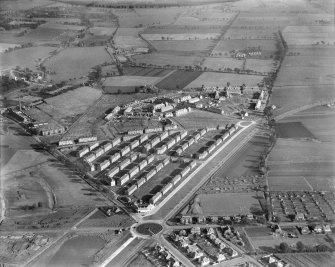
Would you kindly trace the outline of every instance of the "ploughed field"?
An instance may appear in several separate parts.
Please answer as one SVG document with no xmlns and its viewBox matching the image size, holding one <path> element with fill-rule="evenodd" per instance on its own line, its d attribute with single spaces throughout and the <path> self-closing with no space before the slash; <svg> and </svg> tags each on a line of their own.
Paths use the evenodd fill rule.
<svg viewBox="0 0 335 267">
<path fill-rule="evenodd" d="M 268 159 L 268 165 L 270 169 L 268 178 L 270 189 L 275 191 L 304 190 L 308 191 L 313 190 L 335 190 L 335 185 L 334 181 L 335 173 L 335 159 L 334 154 L 335 130 L 333 122 L 335 118 L 335 110 L 326 106 L 322 106 L 303 111 L 279 121 L 276 127 L 279 138 Z"/>
</svg>

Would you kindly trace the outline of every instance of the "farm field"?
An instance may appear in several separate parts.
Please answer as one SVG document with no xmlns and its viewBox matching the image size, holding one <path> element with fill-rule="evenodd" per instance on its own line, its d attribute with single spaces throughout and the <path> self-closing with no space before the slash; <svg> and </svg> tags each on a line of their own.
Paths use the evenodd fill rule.
<svg viewBox="0 0 335 267">
<path fill-rule="evenodd" d="M 198 77 L 201 76 L 202 72 L 192 71 L 180 71 L 176 70 L 162 80 L 161 80 L 155 85 L 159 88 L 173 90 L 178 90 L 182 89 Z"/>
<path fill-rule="evenodd" d="M 115 34 L 114 39 L 116 46 L 124 48 L 128 48 L 145 47 L 147 46 L 146 42 L 139 37 L 138 35 L 141 30 L 143 30 L 143 28 L 118 28 Z"/>
<path fill-rule="evenodd" d="M 146 27 L 156 25 L 161 25 L 170 24 L 174 22 L 177 16 L 181 11 L 181 10 L 175 7 L 163 8 L 165 9 L 159 8 L 141 9 L 125 10 L 113 9 L 113 13 L 118 17 L 120 27 Z"/>
<path fill-rule="evenodd" d="M 150 68 L 134 67 L 123 67 L 123 72 L 125 76 L 140 76 L 159 77 L 163 77 L 167 75 L 171 72 L 171 70 L 159 69 Z"/>
<path fill-rule="evenodd" d="M 96 27 L 98 26 L 89 28 L 89 32 L 94 35 L 99 36 L 103 35 L 112 36 L 116 29 L 117 28 L 101 27 Z"/>
<path fill-rule="evenodd" d="M 132 58 L 135 62 L 139 64 L 143 63 L 148 64 L 146 65 L 151 64 L 159 66 L 171 65 L 172 66 L 181 66 L 198 65 L 201 61 L 201 57 L 195 56 L 181 56 L 171 55 L 155 52 L 154 53 L 138 55 L 132 56 Z"/>
<path fill-rule="evenodd" d="M 162 26 L 156 26 L 147 28 L 141 33 L 145 35 L 157 34 L 164 35 L 169 34 L 167 35 L 174 34 L 201 34 L 212 33 L 219 34 L 220 32 L 220 28 L 216 28 L 208 26 L 202 26 L 172 25 L 166 25 Z"/>
<path fill-rule="evenodd" d="M 165 39 L 172 40 L 180 41 L 197 40 L 209 40 L 216 39 L 220 37 L 220 32 L 215 32 L 211 33 L 182 33 L 168 34 L 164 33 L 146 34 L 141 34 L 142 37 L 148 41 L 152 41 L 167 40 Z"/>
<path fill-rule="evenodd" d="M 6 1 L 2 1 L 2 8 L 5 9 L 21 10 L 25 10 L 38 6 L 49 5 L 54 4 L 54 2 L 49 0 L 37 0 L 27 1 L 29 2 L 22 0 L 4 0 Z"/>
<path fill-rule="evenodd" d="M 195 199 L 191 201 L 189 205 L 185 207 L 181 214 L 200 214 L 206 216 L 231 216 L 237 214 L 256 214 L 262 211 L 259 201 L 263 196 L 256 193 L 216 193 L 212 194 L 198 194 Z"/>
<path fill-rule="evenodd" d="M 275 61 L 271 60 L 255 59 L 248 59 L 246 60 L 245 69 L 247 70 L 251 70 L 264 73 L 268 73 L 275 70 L 276 68 L 275 66 L 277 65 Z"/>
<path fill-rule="evenodd" d="M 173 119 L 179 123 L 177 124 L 179 124 L 186 129 L 199 129 L 205 127 L 216 127 L 219 125 L 223 126 L 229 123 L 235 122 L 235 120 L 226 116 L 223 115 L 201 110 L 193 109 L 192 111 L 188 113 L 178 117 L 176 117 Z"/>
<path fill-rule="evenodd" d="M 331 253 L 300 253 L 298 254 L 276 254 L 277 257 L 292 265 L 292 266 L 301 267 L 313 267 L 326 266 L 330 266 L 334 263 L 335 259 L 335 255 Z"/>
<path fill-rule="evenodd" d="M 220 40 L 219 42 L 212 53 L 216 56 L 229 56 L 229 53 L 234 50 L 242 50 L 246 49 L 250 47 L 260 48 L 262 52 L 262 56 L 257 56 L 257 58 L 263 58 L 268 59 L 271 57 L 273 57 L 276 51 L 276 40 L 270 39 L 272 40 L 262 40 L 246 39 L 243 39 L 239 40 Z"/>
<path fill-rule="evenodd" d="M 334 27 L 330 26 L 287 26 L 283 31 L 283 36 L 289 46 L 312 45 L 323 42 L 327 44 L 334 45 L 335 39 L 335 31 Z"/>
<path fill-rule="evenodd" d="M 232 27 L 230 27 L 225 34 L 223 38 L 224 40 L 239 39 L 249 39 L 270 40 L 275 38 L 275 34 L 276 30 L 272 29 L 262 29 L 256 30 L 252 29 L 252 30 L 247 29 L 243 29 Z"/>
<path fill-rule="evenodd" d="M 300 122 L 295 122 L 291 121 L 293 122 L 280 122 L 276 123 L 275 128 L 279 138 L 293 138 L 297 139 L 302 138 L 308 138 L 313 139 L 315 138 L 311 132 Z"/>
<path fill-rule="evenodd" d="M 214 44 L 214 40 L 189 40 L 185 41 L 167 40 L 161 41 L 163 40 L 158 40 L 156 41 L 150 41 L 151 44 L 161 53 L 169 53 L 173 54 L 176 53 L 182 55 L 192 55 L 196 54 L 197 55 L 206 54 L 207 50 L 208 52 Z"/>
<path fill-rule="evenodd" d="M 48 22 L 48 23 L 43 24 L 38 27 L 39 28 L 47 29 L 50 30 L 55 29 L 59 30 L 74 31 L 79 31 L 85 29 L 85 27 L 84 26 L 76 25 L 63 24 L 57 23 L 52 23 Z"/>
<path fill-rule="evenodd" d="M 38 47 L 32 47 L 20 49 L 7 53 L 1 53 L 0 56 L 0 69 L 15 68 L 16 66 L 25 67 L 30 68 L 28 69 L 36 70 L 36 66 L 38 65 L 38 60 L 43 58 L 49 56 L 51 52 L 55 50 L 55 48 L 53 47 L 45 47 L 40 46 Z"/>
<path fill-rule="evenodd" d="M 110 62 L 111 60 L 109 55 L 103 47 L 80 47 L 76 48 L 67 48 L 51 58 L 44 64 L 48 71 L 55 72 L 55 74 L 50 75 L 50 80 L 57 82 L 64 81 L 76 78 L 79 78 L 83 76 L 87 76 L 91 69 L 96 66 L 105 62 Z"/>
<path fill-rule="evenodd" d="M 117 76 L 113 77 L 110 77 L 106 78 L 103 84 L 103 86 L 110 86 L 121 87 L 126 86 L 124 87 L 131 86 L 138 86 L 151 84 L 155 83 L 157 79 L 156 77 L 144 76 Z"/>
<path fill-rule="evenodd" d="M 226 73 L 204 72 L 196 79 L 187 85 L 186 88 L 199 88 L 203 85 L 211 87 L 216 86 L 223 86 L 227 84 L 227 82 L 230 82 L 231 86 L 239 86 L 243 84 L 246 84 L 246 86 L 255 86 L 263 80 L 263 76 L 249 75 L 242 75 Z"/>
<path fill-rule="evenodd" d="M 224 70 L 225 68 L 236 69 L 234 68 L 242 69 L 244 60 L 240 60 L 233 58 L 221 58 L 211 57 L 207 57 L 203 63 L 202 66 L 208 68 L 208 69 L 219 70 Z"/>
</svg>

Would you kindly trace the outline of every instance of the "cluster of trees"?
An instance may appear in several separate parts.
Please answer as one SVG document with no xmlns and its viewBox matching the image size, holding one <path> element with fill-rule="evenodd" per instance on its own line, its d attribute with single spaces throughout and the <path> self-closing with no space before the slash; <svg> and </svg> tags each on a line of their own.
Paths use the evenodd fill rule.
<svg viewBox="0 0 335 267">
<path fill-rule="evenodd" d="M 1 93 L 5 93 L 11 90 L 20 88 L 28 86 L 28 85 L 29 84 L 22 80 L 17 80 L 13 79 L 8 76 L 1 76 L 0 81 L 0 91 Z"/>
<path fill-rule="evenodd" d="M 325 244 L 321 244 L 315 247 L 307 246 L 303 243 L 300 241 L 299 240 L 296 244 L 296 249 L 293 249 L 285 242 L 280 243 L 279 247 L 279 251 L 282 253 L 307 252 L 323 252 L 332 251 L 332 249 L 328 246 Z"/>
</svg>

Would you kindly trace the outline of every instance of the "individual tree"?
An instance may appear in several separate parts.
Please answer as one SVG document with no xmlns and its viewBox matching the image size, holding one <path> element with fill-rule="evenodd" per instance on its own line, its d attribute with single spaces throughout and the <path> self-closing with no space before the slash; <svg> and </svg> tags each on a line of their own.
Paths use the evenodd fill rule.
<svg viewBox="0 0 335 267">
<path fill-rule="evenodd" d="M 297 249 L 300 253 L 301 252 L 305 250 L 305 245 L 300 241 L 299 240 L 296 244 Z"/>
<path fill-rule="evenodd" d="M 289 246 L 286 242 L 282 242 L 281 244 L 280 242 L 279 248 L 283 253 L 287 253 L 289 250 Z"/>
</svg>

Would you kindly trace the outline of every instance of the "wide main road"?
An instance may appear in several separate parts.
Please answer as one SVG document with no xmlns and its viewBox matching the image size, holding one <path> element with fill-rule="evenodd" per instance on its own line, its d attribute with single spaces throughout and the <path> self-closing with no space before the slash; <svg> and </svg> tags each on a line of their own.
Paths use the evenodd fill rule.
<svg viewBox="0 0 335 267">
<path fill-rule="evenodd" d="M 153 215 L 144 217 L 143 220 L 156 220 L 165 221 L 186 203 L 203 183 L 206 182 L 215 171 L 231 157 L 235 155 L 239 150 L 241 148 L 252 138 L 256 131 L 256 124 L 252 124 L 246 129 L 242 132 L 237 135 L 229 144 L 216 155 L 204 166 L 181 188 L 162 206 Z"/>
</svg>

